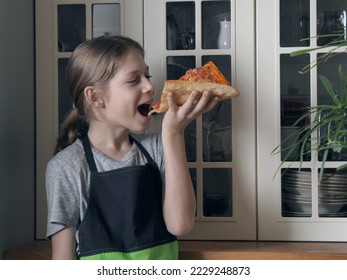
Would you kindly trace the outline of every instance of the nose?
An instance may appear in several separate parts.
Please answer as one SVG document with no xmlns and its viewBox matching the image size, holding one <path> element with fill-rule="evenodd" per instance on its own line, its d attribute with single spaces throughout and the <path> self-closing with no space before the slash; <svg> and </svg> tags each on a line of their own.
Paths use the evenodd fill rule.
<svg viewBox="0 0 347 280">
<path fill-rule="evenodd" d="M 154 92 L 154 86 L 149 79 L 146 78 L 145 80 L 144 87 L 144 93 L 148 93 L 153 94 Z"/>
</svg>

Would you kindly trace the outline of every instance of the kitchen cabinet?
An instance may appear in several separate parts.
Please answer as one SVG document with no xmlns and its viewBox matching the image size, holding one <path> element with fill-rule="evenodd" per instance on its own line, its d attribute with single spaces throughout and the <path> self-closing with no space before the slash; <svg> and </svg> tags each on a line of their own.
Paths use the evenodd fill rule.
<svg viewBox="0 0 347 280">
<path fill-rule="evenodd" d="M 331 103 L 319 80 L 317 75 L 325 75 L 332 81 L 334 86 L 342 88 L 337 79 L 337 68 L 340 63 L 346 68 L 347 57 L 344 50 L 336 50 L 336 56 L 327 62 L 311 69 L 310 73 L 302 74 L 298 72 L 324 52 L 318 50 L 301 56 L 291 57 L 290 52 L 307 48 L 314 48 L 336 40 L 338 37 L 323 37 L 316 39 L 316 35 L 346 33 L 346 13 L 347 1 L 309 0 L 276 0 L 272 1 L 262 1 L 257 7 L 257 69 L 257 108 L 258 210 L 258 239 L 263 240 L 333 241 L 346 241 L 347 219 L 346 204 L 347 178 L 344 173 L 321 183 L 318 182 L 318 175 L 322 162 L 321 155 L 313 152 L 305 155 L 302 167 L 295 154 L 285 162 L 283 154 L 271 155 L 272 150 L 295 131 L 301 128 L 304 123 L 292 124 L 307 111 L 307 107 Z M 325 167 L 332 170 L 346 162 L 345 150 L 340 152 L 338 156 L 331 150 Z M 315 145 L 319 139 L 319 135 L 311 135 L 310 145 Z M 281 163 L 283 164 L 276 176 L 274 176 Z M 309 122 L 309 118 L 302 121 Z"/>
<path fill-rule="evenodd" d="M 240 92 L 240 96 L 233 99 L 220 102 L 212 112 L 205 114 L 187 127 L 185 132 L 188 163 L 195 190 L 197 204 L 196 221 L 193 231 L 183 238 L 188 239 L 235 240 L 256 240 L 256 186 L 255 113 L 255 90 L 254 53 L 255 49 L 254 34 L 254 1 L 166 1 L 144 0 L 144 45 L 146 52 L 146 60 L 149 65 L 153 81 L 156 87 L 156 96 L 158 100 L 164 79 L 177 79 L 184 74 L 187 69 L 198 67 L 211 60 L 215 64 L 234 87 Z M 160 131 L 161 115 L 156 115 L 153 120 L 152 131 Z"/>
<path fill-rule="evenodd" d="M 70 54 L 79 43 L 94 36 L 123 34 L 133 38 L 143 44 L 142 1 L 130 0 L 36 0 L 35 11 L 36 20 L 35 24 L 36 34 L 36 163 L 36 208 L 36 238 L 45 238 L 46 232 L 46 220 L 47 212 L 46 208 L 45 175 L 46 164 L 53 155 L 55 144 L 57 138 L 59 125 L 72 106 L 66 89 L 65 78 L 65 69 Z"/>
</svg>

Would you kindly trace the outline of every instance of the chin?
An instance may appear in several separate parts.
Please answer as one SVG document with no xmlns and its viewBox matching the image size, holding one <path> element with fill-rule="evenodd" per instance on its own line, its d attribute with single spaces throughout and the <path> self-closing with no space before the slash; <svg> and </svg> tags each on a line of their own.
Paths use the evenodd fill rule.
<svg viewBox="0 0 347 280">
<path fill-rule="evenodd" d="M 149 123 L 148 125 L 144 125 L 140 127 L 138 127 L 131 129 L 130 130 L 136 133 L 145 133 L 147 129 L 148 130 L 150 127 Z"/>
</svg>

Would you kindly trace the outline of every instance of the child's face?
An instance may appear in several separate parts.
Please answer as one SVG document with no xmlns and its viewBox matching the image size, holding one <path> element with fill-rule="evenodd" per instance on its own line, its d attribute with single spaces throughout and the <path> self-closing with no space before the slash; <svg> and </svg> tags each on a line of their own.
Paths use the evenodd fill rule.
<svg viewBox="0 0 347 280">
<path fill-rule="evenodd" d="M 154 88 L 149 79 L 149 70 L 141 54 L 136 51 L 131 51 L 119 62 L 117 72 L 115 76 L 110 81 L 109 87 L 106 93 L 105 100 L 105 109 L 103 113 L 103 119 L 108 122 L 108 125 L 113 128 L 123 128 L 135 131 L 143 131 L 149 128 L 150 120 L 152 118 L 147 115 L 150 109 L 150 106 L 153 101 L 154 93 Z"/>
</svg>

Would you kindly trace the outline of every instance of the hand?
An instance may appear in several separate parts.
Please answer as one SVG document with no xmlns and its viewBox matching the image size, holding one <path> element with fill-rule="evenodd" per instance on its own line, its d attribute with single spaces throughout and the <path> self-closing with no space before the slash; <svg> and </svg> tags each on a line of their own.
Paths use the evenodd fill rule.
<svg viewBox="0 0 347 280">
<path fill-rule="evenodd" d="M 175 133 L 182 132 L 187 125 L 202 114 L 211 110 L 212 110 L 219 100 L 219 98 L 215 96 L 210 92 L 206 91 L 203 93 L 197 91 L 193 91 L 190 95 L 185 103 L 181 106 L 179 106 L 175 103 L 173 93 L 169 93 L 167 97 L 169 105 L 169 109 L 166 113 L 164 117 L 162 126 L 164 132 L 168 132 Z"/>
</svg>

